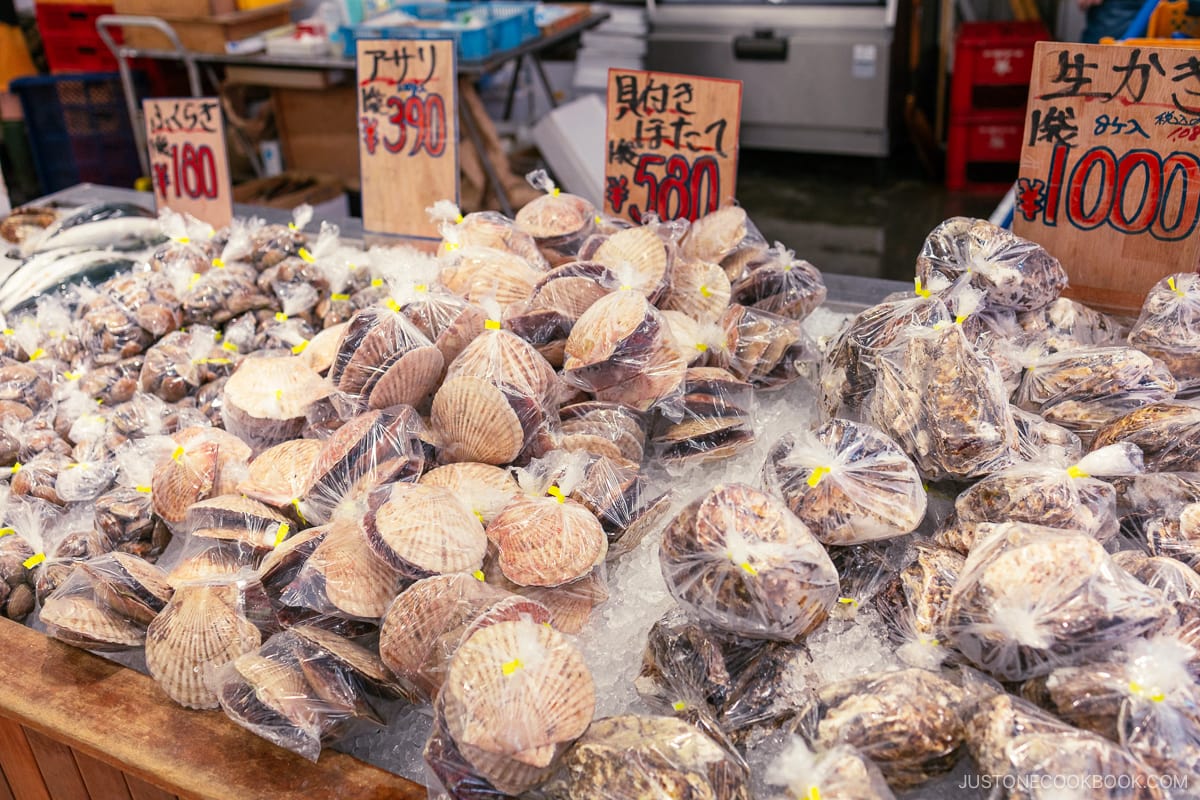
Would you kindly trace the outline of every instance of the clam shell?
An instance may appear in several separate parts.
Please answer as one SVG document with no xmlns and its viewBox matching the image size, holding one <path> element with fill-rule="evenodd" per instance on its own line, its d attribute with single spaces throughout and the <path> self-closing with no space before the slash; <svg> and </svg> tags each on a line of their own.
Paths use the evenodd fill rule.
<svg viewBox="0 0 1200 800">
<path fill-rule="evenodd" d="M 89 596 L 77 594 L 66 596 L 56 593 L 47 599 L 40 612 L 40 620 L 48 627 L 50 635 L 59 640 L 84 649 L 103 651 L 122 650 L 142 645 L 145 640 L 145 630 L 141 625 L 122 616 Z"/>
<path fill-rule="evenodd" d="M 503 393 L 492 384 L 484 380 L 468 376 L 462 376 L 447 379 L 435 395 L 432 407 L 432 425 L 442 441 L 442 456 L 449 461 L 473 461 L 488 464 L 504 464 L 513 461 L 522 449 L 525 439 L 521 421 Z"/>
<path fill-rule="evenodd" d="M 581 654 L 563 635 L 551 628 L 528 620 L 501 622 L 476 632 L 460 646 L 451 662 L 444 688 L 447 730 L 460 746 L 474 747 L 499 755 L 512 755 L 572 741 L 584 732 L 592 720 L 595 703 L 594 683 Z"/>
<path fill-rule="evenodd" d="M 331 605 L 344 614 L 365 619 L 379 619 L 385 614 L 388 606 L 401 590 L 401 575 L 376 556 L 368 544 L 360 522 L 353 519 L 338 519 L 330 525 L 324 540 L 316 547 L 306 566 L 323 577 L 325 597 Z"/>
<path fill-rule="evenodd" d="M 436 468 L 426 473 L 420 479 L 421 484 L 441 487 L 450 491 L 460 503 L 464 505 L 486 526 L 514 498 L 521 492 L 519 486 L 509 472 L 492 465 L 474 462 L 460 462 Z"/>
<path fill-rule="evenodd" d="M 241 542 L 255 548 L 266 549 L 272 547 L 280 526 L 287 523 L 286 518 L 266 505 L 240 495 L 224 495 L 195 503 L 189 510 L 186 519 L 187 526 L 191 534 L 198 537 Z"/>
<path fill-rule="evenodd" d="M 327 373 L 333 365 L 337 352 L 338 345 L 349 323 L 340 323 L 324 329 L 313 336 L 300 355 L 300 360 L 310 369 L 320 374 Z"/>
<path fill-rule="evenodd" d="M 691 260 L 679 260 L 673 267 L 670 282 L 665 299 L 659 306 L 665 310 L 675 310 L 701 322 L 715 322 L 729 305 L 731 294 L 730 280 L 719 265 L 711 262 Z"/>
<path fill-rule="evenodd" d="M 735 251 L 747 236 L 749 219 L 741 207 L 729 206 L 711 213 L 693 222 L 681 244 L 681 253 L 688 258 L 715 262 L 719 263 Z"/>
<path fill-rule="evenodd" d="M 237 586 L 232 584 L 195 584 L 178 587 L 172 599 L 147 629 L 145 654 L 148 670 L 171 700 L 189 708 L 207 709 L 219 706 L 216 694 L 207 687 L 206 675 L 232 660 L 258 648 L 262 641 L 257 628 L 247 620 L 240 608 L 241 603 Z"/>
<path fill-rule="evenodd" d="M 584 506 L 570 499 L 560 503 L 550 498 L 536 498 L 522 497 L 512 502 L 487 528 L 487 536 L 499 547 L 499 565 L 506 578 L 521 586 L 557 586 L 582 577 L 603 560 L 607 550 L 607 538 L 598 520 Z"/>
<path fill-rule="evenodd" d="M 381 624 L 379 647 L 382 662 L 395 674 L 410 681 L 428 699 L 434 697 L 440 689 L 450 660 L 470 622 L 487 608 L 509 595 L 503 591 L 468 575 L 456 573 L 419 580 L 402 593 L 388 610 Z"/>
<path fill-rule="evenodd" d="M 311 439 L 297 439 L 278 444 L 263 452 L 250 463 L 247 478 L 237 485 L 238 492 L 268 505 L 283 508 L 307 493 L 314 464 L 323 448 L 322 442 Z"/>
<path fill-rule="evenodd" d="M 668 266 L 667 250 L 653 227 L 643 226 L 623 230 L 607 238 L 591 256 L 591 260 L 601 264 L 619 274 L 632 267 L 633 274 L 631 284 L 635 290 L 648 297 L 658 290 L 665 278 Z"/>
<path fill-rule="evenodd" d="M 371 389 L 368 398 L 368 408 L 381 409 L 399 405 L 418 406 L 436 389 L 444 367 L 442 352 L 432 345 L 412 349 L 388 366 Z"/>
<path fill-rule="evenodd" d="M 402 574 L 414 579 L 455 572 L 471 572 L 481 568 L 488 543 L 481 521 L 447 489 L 423 484 L 396 483 L 382 490 L 372 498 L 372 509 L 365 521 L 368 544 L 377 555 Z"/>
</svg>

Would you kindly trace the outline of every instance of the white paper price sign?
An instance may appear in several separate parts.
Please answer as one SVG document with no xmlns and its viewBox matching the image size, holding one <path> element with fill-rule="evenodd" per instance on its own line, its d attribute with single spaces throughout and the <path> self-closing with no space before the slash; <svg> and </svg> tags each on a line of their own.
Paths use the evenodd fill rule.
<svg viewBox="0 0 1200 800">
<path fill-rule="evenodd" d="M 218 98 L 156 98 L 143 101 L 152 186 L 158 207 L 189 214 L 218 228 L 227 225 L 232 218 L 232 195 L 222 114 Z"/>
</svg>

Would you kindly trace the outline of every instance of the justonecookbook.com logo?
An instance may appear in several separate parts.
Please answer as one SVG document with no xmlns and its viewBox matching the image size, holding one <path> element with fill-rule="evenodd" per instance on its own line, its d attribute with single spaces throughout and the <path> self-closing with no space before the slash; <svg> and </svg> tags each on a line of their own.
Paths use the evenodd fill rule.
<svg viewBox="0 0 1200 800">
<path fill-rule="evenodd" d="M 1156 775 L 1138 774 L 1079 774 L 1055 775 L 1034 773 L 1017 775 L 987 775 L 969 774 L 964 776 L 957 788 L 976 790 L 988 790 L 995 789 L 1036 791 L 1059 790 L 1063 791 L 1102 790 L 1164 789 L 1174 791 L 1188 789 L 1188 776 L 1165 774 Z"/>
</svg>

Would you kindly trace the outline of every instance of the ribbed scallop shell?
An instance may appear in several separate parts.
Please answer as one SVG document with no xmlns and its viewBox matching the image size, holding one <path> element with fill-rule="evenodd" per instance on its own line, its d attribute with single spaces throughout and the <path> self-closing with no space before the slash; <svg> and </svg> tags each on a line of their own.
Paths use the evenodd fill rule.
<svg viewBox="0 0 1200 800">
<path fill-rule="evenodd" d="M 487 248 L 464 248 L 463 254 L 453 264 L 443 267 L 439 274 L 440 281 L 453 292 L 474 302 L 492 298 L 503 307 L 528 299 L 534 286 L 544 273 L 519 256 L 504 251 Z"/>
<path fill-rule="evenodd" d="M 234 659 L 258 648 L 261 643 L 260 631 L 241 613 L 238 586 L 230 584 L 197 584 L 178 587 L 170 603 L 147 629 L 145 654 L 148 670 L 169 697 L 184 707 L 203 709 L 217 708 L 217 696 L 205 684 L 208 674 Z"/>
<path fill-rule="evenodd" d="M 232 418 L 249 427 L 247 432 L 261 438 L 271 422 L 286 422 L 303 418 L 311 405 L 329 395 L 332 390 L 331 384 L 297 358 L 283 357 L 260 357 L 251 355 L 243 360 L 225 384 L 224 397 L 226 408 L 232 407 L 239 413 Z"/>
<path fill-rule="evenodd" d="M 248 475 L 238 486 L 238 492 L 271 506 L 284 507 L 305 494 L 309 488 L 312 469 L 322 449 L 322 443 L 314 439 L 297 439 L 278 444 L 263 452 L 250 463 Z"/>
<path fill-rule="evenodd" d="M 398 405 L 419 406 L 436 388 L 444 367 L 444 361 L 441 351 L 431 345 L 410 350 L 390 365 L 371 389 L 368 399 L 368 408 L 383 409 Z"/>
<path fill-rule="evenodd" d="M 168 580 L 177 590 L 182 584 L 224 579 L 255 568 L 261 551 L 233 541 L 210 539 L 194 539 L 197 548 L 174 566 L 168 575 Z"/>
<path fill-rule="evenodd" d="M 451 295 L 428 295 L 403 306 L 403 312 L 427 337 L 431 339 L 442 354 L 446 365 L 452 363 L 467 345 L 485 330 L 487 314 L 481 307 Z"/>
<path fill-rule="evenodd" d="M 563 193 L 542 195 L 529 202 L 516 213 L 514 220 L 519 229 L 538 239 L 548 239 L 576 234 L 594 224 L 595 208 L 586 200 L 580 197 Z"/>
<path fill-rule="evenodd" d="M 467 574 L 457 573 L 437 576 L 418 581 L 403 592 L 394 602 L 383 619 L 380 631 L 379 651 L 384 664 L 396 674 L 410 681 L 428 698 L 435 696 L 440 689 L 449 661 L 456 649 L 468 624 L 484 610 L 509 594 Z"/>
<path fill-rule="evenodd" d="M 234 661 L 234 668 L 240 677 L 253 689 L 256 699 L 271 710 L 282 716 L 294 725 L 311 730 L 319 725 L 319 712 L 310 696 L 314 693 L 296 664 L 268 657 L 255 652 L 241 656 Z"/>
<path fill-rule="evenodd" d="M 326 373 L 333 364 L 339 342 L 343 336 L 348 323 L 340 323 L 319 332 L 310 340 L 300 355 L 300 359 L 307 367 L 320 374 Z"/>
<path fill-rule="evenodd" d="M 272 547 L 280 526 L 287 523 L 287 519 L 276 511 L 264 504 L 241 495 L 223 495 L 196 503 L 189 510 L 185 521 L 190 533 L 198 537 L 240 542 L 252 547 L 264 549 Z"/>
<path fill-rule="evenodd" d="M 196 502 L 211 496 L 232 492 L 243 475 L 239 474 L 252 457 L 251 448 L 234 435 L 218 428 L 195 427 L 182 430 L 171 437 L 178 447 L 176 454 L 156 467 L 151 483 L 153 504 L 156 513 L 169 524 L 182 522 L 189 507 Z"/>
<path fill-rule="evenodd" d="M 303 530 L 287 538 L 265 556 L 259 567 L 259 577 L 263 584 L 269 588 L 289 583 L 323 539 L 328 531 L 328 527 L 322 526 Z"/>
<path fill-rule="evenodd" d="M 488 543 L 481 521 L 447 489 L 423 484 L 396 483 L 384 490 L 386 499 L 367 516 L 366 525 L 368 543 L 373 551 L 392 567 L 408 577 L 416 579 L 435 574 L 476 571 L 482 566 Z"/>
<path fill-rule="evenodd" d="M 693 222 L 681 245 L 681 253 L 688 258 L 709 261 L 719 263 L 736 250 L 746 236 L 748 219 L 746 212 L 741 207 L 729 206 L 711 213 Z"/>
<path fill-rule="evenodd" d="M 91 650 L 120 650 L 139 646 L 145 641 L 145 631 L 142 626 L 124 617 L 84 593 L 66 596 L 56 593 L 47 599 L 40 612 L 40 619 L 48 628 L 51 636 L 72 645 Z"/>
<path fill-rule="evenodd" d="M 522 497 L 510 504 L 487 528 L 487 536 L 499 547 L 499 565 L 506 578 L 521 586 L 557 586 L 581 577 L 603 560 L 607 550 L 607 539 L 599 522 L 585 507 L 569 499 L 561 503 L 551 498 L 534 498 Z"/>
<path fill-rule="evenodd" d="M 519 795 L 543 782 L 553 771 L 554 763 L 562 748 L 547 746 L 509 756 L 495 754 L 469 745 L 459 744 L 458 748 L 462 756 L 477 774 L 481 775 L 496 789 L 509 795 Z"/>
<path fill-rule="evenodd" d="M 531 307 L 538 309 L 553 309 L 569 319 L 576 320 L 599 299 L 610 293 L 608 289 L 591 277 L 567 275 L 546 281 L 540 285 L 531 299 Z"/>
<path fill-rule="evenodd" d="M 645 296 L 650 296 L 662 285 L 668 266 L 667 252 L 663 242 L 652 227 L 642 226 L 627 229 L 614 234 L 606 239 L 590 258 L 622 275 L 626 268 L 632 268 L 636 277 L 631 283 L 634 289 Z"/>
<path fill-rule="evenodd" d="M 538 601 L 549 609 L 551 616 L 551 623 L 555 629 L 567 634 L 578 634 L 586 624 L 595 608 L 607 600 L 609 596 L 606 581 L 594 568 L 591 573 L 573 582 L 552 588 L 534 587 L 522 587 L 521 594 L 529 599 Z"/>
<path fill-rule="evenodd" d="M 583 733 L 591 722 L 595 704 L 595 687 L 582 655 L 560 632 L 530 620 L 500 622 L 476 632 L 460 646 L 453 659 L 443 688 L 447 729 L 458 744 L 510 756 L 574 740 Z"/>
<path fill-rule="evenodd" d="M 662 309 L 680 311 L 696 320 L 704 322 L 715 322 L 729 305 L 731 296 L 731 285 L 727 276 L 720 266 L 711 262 L 694 260 L 678 260 L 674 265 L 666 297 L 660 305 Z"/>
<path fill-rule="evenodd" d="M 514 498 L 521 492 L 519 486 L 509 472 L 492 465 L 475 462 L 460 462 L 436 468 L 424 474 L 420 480 L 421 484 L 441 487 L 448 490 L 486 525 Z"/>
<path fill-rule="evenodd" d="M 553 369 L 542 355 L 531 345 L 509 331 L 501 330 L 489 330 L 478 336 L 470 343 L 447 369 L 446 379 L 464 376 L 485 379 L 495 384 L 532 398 L 542 399 L 555 385 L 556 377 Z"/>
<path fill-rule="evenodd" d="M 647 321 L 655 313 L 649 303 L 639 294 L 628 291 L 618 291 L 602 298 L 595 303 L 577 320 L 568 339 L 565 352 L 564 369 L 571 370 L 605 362 L 614 357 L 618 347 L 634 337 L 643 328 L 647 327 Z M 648 331 L 648 335 L 633 343 L 644 348 L 653 342 L 653 331 Z M 637 360 L 640 350 L 631 348 L 633 351 L 624 358 Z"/>
<path fill-rule="evenodd" d="M 97 602 L 130 620 L 147 626 L 172 597 L 173 590 L 163 570 L 134 555 L 117 551 L 84 563 L 80 566 L 93 578 L 93 589 Z"/>
<path fill-rule="evenodd" d="M 473 461 L 489 464 L 505 464 L 514 460 L 524 446 L 524 432 L 521 421 L 502 392 L 488 381 L 468 376 L 447 379 L 435 396 L 432 407 L 432 424 L 440 439 L 443 458 L 450 461 Z"/>
<path fill-rule="evenodd" d="M 314 551 L 306 566 L 323 576 L 326 599 L 337 609 L 348 615 L 368 619 L 377 619 L 383 616 L 388 606 L 401 590 L 401 576 L 376 555 L 368 545 L 360 521 L 339 519 L 330 524 L 326 537 Z"/>
</svg>

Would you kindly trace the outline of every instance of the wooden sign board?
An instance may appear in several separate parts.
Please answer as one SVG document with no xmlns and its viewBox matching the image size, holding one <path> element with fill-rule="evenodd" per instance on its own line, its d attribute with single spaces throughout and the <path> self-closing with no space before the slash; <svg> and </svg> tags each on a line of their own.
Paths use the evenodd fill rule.
<svg viewBox="0 0 1200 800">
<path fill-rule="evenodd" d="M 360 166 L 364 230 L 377 233 L 386 233 L 421 239 L 440 240 L 440 232 L 426 210 L 439 200 L 459 201 L 458 127 L 455 50 L 451 40 L 358 40 L 357 45 L 357 72 Z"/>
<path fill-rule="evenodd" d="M 735 195 L 740 127 L 742 81 L 613 68 L 608 72 L 604 208 L 607 213 L 640 222 L 643 214 L 653 213 L 665 220 L 683 218 L 694 220 L 733 200 Z"/>
<path fill-rule="evenodd" d="M 1014 214 L 1014 231 L 1045 246 L 1067 268 L 1073 297 L 1106 310 L 1137 312 L 1148 290 L 1166 274 L 1200 269 L 1200 50 L 1040 42 L 1036 47 Z"/>
<path fill-rule="evenodd" d="M 157 207 L 191 215 L 217 228 L 228 225 L 232 218 L 232 194 L 222 112 L 219 100 L 214 97 L 198 98 L 158 98 L 143 100 L 143 106 L 152 183 Z"/>
</svg>

